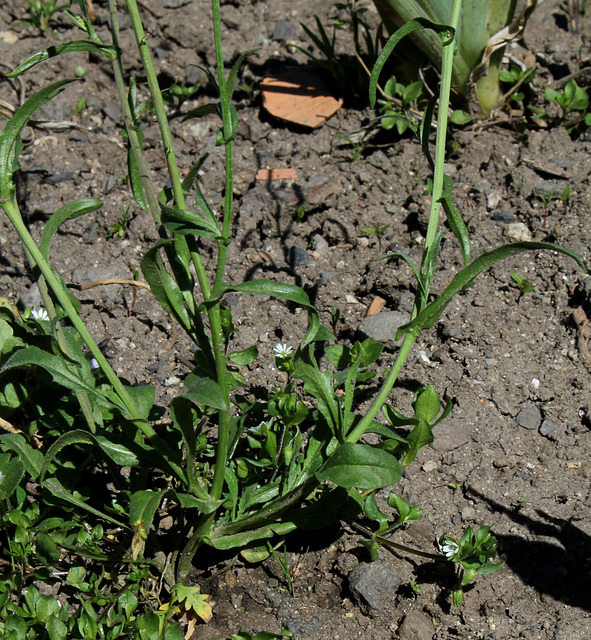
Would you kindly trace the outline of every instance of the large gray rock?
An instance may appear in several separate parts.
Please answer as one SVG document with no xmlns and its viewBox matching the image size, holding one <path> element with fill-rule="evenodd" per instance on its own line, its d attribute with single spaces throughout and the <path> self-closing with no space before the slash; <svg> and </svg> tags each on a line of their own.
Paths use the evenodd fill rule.
<svg viewBox="0 0 591 640">
<path fill-rule="evenodd" d="M 353 597 L 365 613 L 370 616 L 375 616 L 379 611 L 392 605 L 396 591 L 401 581 L 393 571 L 391 566 L 379 558 L 376 562 L 368 563 L 362 562 L 349 573 L 348 582 Z"/>
</svg>

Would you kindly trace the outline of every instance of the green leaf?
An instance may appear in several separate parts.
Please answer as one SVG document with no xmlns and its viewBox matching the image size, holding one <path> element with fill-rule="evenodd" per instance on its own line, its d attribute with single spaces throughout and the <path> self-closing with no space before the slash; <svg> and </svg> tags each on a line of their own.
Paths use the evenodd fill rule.
<svg viewBox="0 0 591 640">
<path fill-rule="evenodd" d="M 223 393 L 222 389 L 218 383 L 210 378 L 201 377 L 197 379 L 191 386 L 187 392 L 181 396 L 184 397 L 198 404 L 209 406 L 222 411 L 228 411 L 230 406 L 228 397 Z"/>
<path fill-rule="evenodd" d="M 211 605 L 209 603 L 211 596 L 207 594 L 200 594 L 200 586 L 186 586 L 182 584 L 177 584 L 172 587 L 172 591 L 176 592 L 179 602 L 183 602 L 185 610 L 191 610 L 206 623 L 210 621 L 213 614 Z"/>
<path fill-rule="evenodd" d="M 69 491 L 55 478 L 50 478 L 45 480 L 41 483 L 43 487 L 47 488 L 54 496 L 85 510 L 92 514 L 110 522 L 120 527 L 127 528 L 127 527 L 124 523 L 101 511 L 89 505 L 75 496 Z"/>
<path fill-rule="evenodd" d="M 59 228 L 64 222 L 95 211 L 102 207 L 102 201 L 87 199 L 74 202 L 63 206 L 56 211 L 45 224 L 39 245 L 40 250 L 46 260 L 49 260 L 49 253 L 51 241 Z"/>
<path fill-rule="evenodd" d="M 276 298 L 285 299 L 304 307 L 308 310 L 309 325 L 306 333 L 301 343 L 302 347 L 313 341 L 320 327 L 318 312 L 311 303 L 307 294 L 299 287 L 294 285 L 281 283 L 264 279 L 258 279 L 231 286 L 225 286 L 221 294 L 232 291 L 254 295 L 268 295 Z"/>
<path fill-rule="evenodd" d="M 415 395 L 412 404 L 416 417 L 430 423 L 437 417 L 441 409 L 441 404 L 436 390 L 431 384 L 427 387 L 419 390 Z"/>
<path fill-rule="evenodd" d="M 228 359 L 235 364 L 241 366 L 245 366 L 251 364 L 258 356 L 258 350 L 256 345 L 252 345 L 252 346 L 243 350 L 231 352 L 228 356 Z"/>
<path fill-rule="evenodd" d="M 424 446 L 433 442 L 434 439 L 431 427 L 427 421 L 419 417 L 417 424 L 406 439 L 408 444 L 408 450 L 400 462 L 401 466 L 405 468 L 413 462 L 419 450 Z"/>
<path fill-rule="evenodd" d="M 398 43 L 406 36 L 420 29 L 431 29 L 441 34 L 448 40 L 454 36 L 454 32 L 450 27 L 433 22 L 424 18 L 417 18 L 408 22 L 400 28 L 390 37 L 376 61 L 370 77 L 369 90 L 370 106 L 374 109 L 376 100 L 376 93 L 379 76 L 387 60 Z"/>
<path fill-rule="evenodd" d="M 56 56 L 68 53 L 85 51 L 105 55 L 112 61 L 117 55 L 117 48 L 113 46 L 98 44 L 83 40 L 54 45 L 46 49 L 31 56 L 12 71 L 5 76 L 11 78 L 16 77 L 39 63 Z"/>
<path fill-rule="evenodd" d="M 402 468 L 396 459 L 387 452 L 369 445 L 356 443 L 344 443 L 330 457 L 320 470 L 315 474 L 318 481 L 322 482 L 328 481 L 346 488 L 369 489 L 376 489 L 395 484 L 402 477 Z"/>
<path fill-rule="evenodd" d="M 95 446 L 97 445 L 97 441 L 95 437 L 92 433 L 78 429 L 62 434 L 51 446 L 47 451 L 44 458 L 44 462 L 40 472 L 40 482 L 43 482 L 46 474 L 54 458 L 62 451 L 64 447 L 74 444 L 85 444 Z"/>
<path fill-rule="evenodd" d="M 60 556 L 60 549 L 53 539 L 47 533 L 38 533 L 36 537 L 36 554 L 43 564 L 47 566 L 55 566 L 59 560 Z"/>
<path fill-rule="evenodd" d="M 200 213 L 168 206 L 160 204 L 163 215 L 163 220 L 165 227 L 171 231 L 185 235 L 197 235 L 212 239 L 218 239 L 222 237 L 222 233 L 219 229 L 215 220 L 210 220 Z"/>
<path fill-rule="evenodd" d="M 166 245 L 175 241 L 171 240 L 161 240 L 148 250 L 141 261 L 141 270 L 151 290 L 163 308 L 175 318 L 185 330 L 190 330 L 191 326 L 191 322 L 184 303 L 183 295 L 177 284 L 167 271 L 160 255 L 160 249 Z"/>
<path fill-rule="evenodd" d="M 472 115 L 462 110 L 454 110 L 450 115 L 449 120 L 454 124 L 460 126 L 470 123 L 473 119 Z"/>
<path fill-rule="evenodd" d="M 9 498 L 15 490 L 24 474 L 25 468 L 21 461 L 15 458 L 10 459 L 10 454 L 6 453 L 4 454 L 0 454 L 0 500 L 5 500 Z"/>
<path fill-rule="evenodd" d="M 254 48 L 244 52 L 238 57 L 233 66 L 228 76 L 226 83 L 226 89 L 228 93 L 228 98 L 230 99 L 234 91 L 235 81 L 240 68 L 244 62 L 247 57 L 255 53 L 260 49 Z"/>
<path fill-rule="evenodd" d="M 97 435 L 96 438 L 96 443 L 106 455 L 114 461 L 117 465 L 122 466 L 136 467 L 140 465 L 140 461 L 137 455 L 122 443 L 113 441 L 108 437 Z"/>
<path fill-rule="evenodd" d="M 95 387 L 86 382 L 78 375 L 79 371 L 75 367 L 71 366 L 63 359 L 57 356 L 47 352 L 37 347 L 28 347 L 15 352 L 0 368 L 0 375 L 5 372 L 17 368 L 26 368 L 34 366 L 38 366 L 44 369 L 51 374 L 54 382 L 75 392 L 80 392 L 87 393 L 96 397 L 98 393 Z"/>
<path fill-rule="evenodd" d="M 424 329 L 432 327 L 439 318 L 455 294 L 469 284 L 483 271 L 497 262 L 517 254 L 535 250 L 551 250 L 567 255 L 578 263 L 582 268 L 586 270 L 583 262 L 573 251 L 551 243 L 543 242 L 518 242 L 502 246 L 482 254 L 466 267 L 458 272 L 437 299 L 426 307 L 414 320 L 399 328 L 396 335 L 396 340 L 401 339 L 405 333 L 410 332 L 416 336 Z"/>
<path fill-rule="evenodd" d="M 10 449 L 17 454 L 27 473 L 31 476 L 33 480 L 37 480 L 43 467 L 43 454 L 39 451 L 35 449 L 29 444 L 21 434 L 5 434 L 0 437 L 0 443 L 2 447 Z"/>
<path fill-rule="evenodd" d="M 66 640 L 68 631 L 66 624 L 54 615 L 49 618 L 46 623 L 46 627 L 48 634 L 50 640 Z"/>
<path fill-rule="evenodd" d="M 135 530 L 141 529 L 147 533 L 152 526 L 154 516 L 161 502 L 170 492 L 170 490 L 158 491 L 144 490 L 140 490 L 133 493 L 130 498 L 129 517 L 129 521 Z"/>
</svg>

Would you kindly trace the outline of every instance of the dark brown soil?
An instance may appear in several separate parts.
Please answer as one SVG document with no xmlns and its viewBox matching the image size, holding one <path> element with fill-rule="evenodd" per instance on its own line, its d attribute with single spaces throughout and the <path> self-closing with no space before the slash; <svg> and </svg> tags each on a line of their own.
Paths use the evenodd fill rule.
<svg viewBox="0 0 591 640">
<path fill-rule="evenodd" d="M 435 444 L 423 450 L 395 490 L 426 510 L 423 517 L 399 538 L 431 552 L 437 535 L 490 524 L 507 567 L 477 581 L 460 609 L 450 607 L 449 576 L 438 565 L 383 551 L 379 563 L 401 582 L 377 607 L 368 609 L 354 601 L 347 576 L 364 559 L 357 531 L 342 526 L 312 537 L 303 534 L 286 541 L 295 594 L 289 594 L 282 572 L 274 559 L 254 567 L 237 560 L 227 572 L 205 583 L 206 578 L 230 560 L 209 554 L 197 560 L 196 579 L 215 600 L 213 621 L 198 628 L 192 637 L 207 640 L 239 631 L 289 630 L 300 640 L 469 638 L 581 640 L 591 638 L 589 577 L 591 518 L 589 510 L 591 365 L 587 343 L 590 284 L 570 259 L 545 251 L 499 264 L 453 301 L 440 322 L 420 338 L 391 402 L 405 411 L 418 384 L 430 384 L 453 397 L 453 415 L 437 429 Z M 261 109 L 257 83 L 276 68 L 306 64 L 306 58 L 277 37 L 283 27 L 289 41 L 308 47 L 300 20 L 312 27 L 317 13 L 325 25 L 334 12 L 329 3 L 281 1 L 223 4 L 225 59 L 232 62 L 240 51 L 258 47 L 239 83 L 253 89 L 238 93 L 236 240 L 231 246 L 228 281 L 263 276 L 304 286 L 328 325 L 332 307 L 341 309 L 340 337 L 353 339 L 374 296 L 386 299 L 386 310 L 409 311 L 410 272 L 402 263 L 374 260 L 388 252 L 403 251 L 419 263 L 427 212 L 419 145 L 410 137 L 378 136 L 356 161 L 336 133 L 352 135 L 374 119 L 371 110 L 347 105 L 325 125 L 314 131 L 292 128 L 267 116 Z M 74 77 L 77 64 L 88 73 L 47 106 L 42 117 L 55 122 L 74 121 L 77 127 L 27 130 L 27 145 L 22 157 L 22 203 L 32 232 L 38 239 L 45 219 L 62 204 L 81 198 L 99 198 L 105 205 L 96 215 L 71 221 L 54 241 L 52 261 L 67 283 L 77 285 L 104 278 L 129 278 L 155 237 L 151 220 L 132 204 L 133 218 L 124 238 L 106 233 L 131 202 L 113 78 L 107 61 L 72 54 L 37 67 L 18 83 L 0 82 L 0 99 L 12 104 L 58 78 Z M 589 189 L 591 143 L 584 134 L 573 141 L 564 128 L 498 124 L 453 132 L 456 148 L 447 169 L 454 181 L 456 200 L 470 232 L 474 255 L 507 241 L 511 222 L 520 222 L 534 240 L 551 240 L 567 246 L 589 263 L 591 205 Z M 119 375 L 157 385 L 160 403 L 181 391 L 189 345 L 149 294 L 113 285 L 79 291 L 84 317 L 96 340 L 108 339 L 107 352 Z M 201 89 L 182 111 L 213 99 L 205 76 L 194 64 L 213 67 L 214 52 L 207 1 L 143 0 L 141 7 L 162 82 L 198 83 Z M 529 52 L 539 71 L 533 86 L 538 94 L 589 64 L 591 21 L 572 22 L 558 0 L 548 0 L 539 6 L 514 54 Z M 229 300 L 238 329 L 235 348 L 257 344 L 261 355 L 247 374 L 252 385 L 267 387 L 279 379 L 271 349 L 278 340 L 297 344 L 305 329 L 307 314 L 290 311 L 281 301 L 235 297 Z M 180 166 L 187 170 L 201 153 L 210 153 L 202 171 L 202 187 L 214 205 L 221 201 L 223 157 L 215 145 L 216 121 L 171 119 Z M 16 22 L 26 15 L 23 1 L 5 0 L 0 15 L 1 69 L 12 68 L 30 54 L 56 41 L 80 37 L 61 17 L 54 34 L 41 37 Z M 36 300 L 20 246 L 5 217 L 0 217 L 0 292 L 15 302 L 27 291 Z M 446 230 L 435 291 L 440 291 L 462 264 L 457 244 Z M 166 177 L 155 124 L 147 121 L 145 145 L 155 184 L 163 187 Z M 257 169 L 293 167 L 299 177 L 292 184 L 255 181 Z M 545 212 L 540 194 L 551 189 L 557 194 L 571 186 L 569 203 L 553 200 Z M 511 277 L 513 271 L 530 280 L 535 291 L 521 296 Z M 380 247 L 362 228 L 390 224 Z M 107 7 L 97 1 L 97 30 L 106 34 Z M 122 14 L 124 45 L 134 52 L 133 36 Z M 380 363 L 386 368 L 397 347 L 388 342 Z M 293 265 L 293 246 L 305 251 L 306 264 Z M 73 112 L 82 95 L 87 103 L 80 117 Z M 126 60 L 128 71 L 140 69 L 132 56 Z M 304 220 L 294 214 L 303 206 Z"/>
</svg>

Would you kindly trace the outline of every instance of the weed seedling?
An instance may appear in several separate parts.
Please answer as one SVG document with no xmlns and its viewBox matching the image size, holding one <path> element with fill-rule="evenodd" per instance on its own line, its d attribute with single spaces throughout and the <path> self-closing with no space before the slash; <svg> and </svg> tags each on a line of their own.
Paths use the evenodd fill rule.
<svg viewBox="0 0 591 640">
<path fill-rule="evenodd" d="M 22 24 L 34 27 L 42 34 L 49 30 L 49 24 L 54 14 L 68 7 L 68 4 L 57 5 L 57 0 L 26 0 L 28 6 L 29 18 L 19 22 Z"/>
<path fill-rule="evenodd" d="M 378 249 L 381 250 L 381 241 L 384 234 L 387 229 L 392 225 L 387 224 L 383 226 L 367 227 L 362 228 L 362 232 L 369 235 L 373 235 L 377 238 L 378 244 Z"/>
<path fill-rule="evenodd" d="M 116 222 L 111 225 L 108 230 L 108 236 L 114 236 L 116 235 L 121 238 L 125 236 L 129 222 L 130 222 L 131 214 L 129 214 L 130 204 L 128 204 L 125 208 L 123 213 L 119 217 Z"/>
<path fill-rule="evenodd" d="M 524 294 L 534 291 L 534 288 L 528 280 L 523 278 L 516 273 L 512 272 L 511 277 L 517 285 L 519 289 L 519 293 L 518 302 L 520 301 Z"/>
</svg>

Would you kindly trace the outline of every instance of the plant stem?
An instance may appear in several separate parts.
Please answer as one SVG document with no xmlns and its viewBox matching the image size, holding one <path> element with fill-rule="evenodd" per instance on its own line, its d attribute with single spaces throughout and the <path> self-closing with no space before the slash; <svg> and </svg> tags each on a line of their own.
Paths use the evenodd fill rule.
<svg viewBox="0 0 591 640">
<path fill-rule="evenodd" d="M 109 364 L 78 315 L 66 292 L 43 257 L 43 256 L 26 227 L 14 202 L 10 200 L 6 200 L 1 204 L 5 211 L 26 249 L 29 253 L 73 325 L 79 333 L 92 355 L 96 360 L 137 426 L 147 438 L 157 438 L 156 433 L 142 416 L 135 403 Z"/>
<path fill-rule="evenodd" d="M 378 393 L 374 399 L 370 407 L 365 414 L 362 419 L 346 438 L 347 442 L 354 443 L 358 441 L 361 437 L 371 426 L 374 419 L 387 399 L 389 394 L 397 379 L 400 372 L 417 337 L 414 333 L 409 332 L 405 336 L 399 352 L 395 362 L 383 383 Z"/>
<path fill-rule="evenodd" d="M 122 110 L 125 126 L 131 147 L 141 178 L 142 184 L 150 212 L 158 232 L 162 236 L 162 231 L 160 209 L 151 184 L 140 144 L 127 98 L 123 75 L 123 68 L 121 56 L 122 49 L 120 39 L 116 0 L 109 0 L 109 5 L 113 43 L 118 48 L 118 53 L 113 62 L 113 69 L 119 101 Z"/>
<path fill-rule="evenodd" d="M 436 239 L 441 205 L 440 201 L 443 191 L 444 169 L 447 124 L 454 51 L 454 38 L 443 47 L 442 73 L 438 113 L 432 200 L 421 270 L 422 286 L 418 288 L 412 318 L 416 317 L 426 303 L 432 276 L 430 261 L 431 249 Z M 416 331 L 406 333 L 396 360 L 378 393 L 364 417 L 347 437 L 347 442 L 356 443 L 371 426 L 374 419 L 385 402 L 395 382 L 418 335 Z M 454 0 L 450 26 L 456 30 L 458 23 L 462 0 Z"/>
<path fill-rule="evenodd" d="M 448 116 L 451 85 L 455 38 L 443 46 L 442 61 L 442 71 L 438 112 L 432 198 L 430 213 L 423 255 L 422 271 L 429 255 L 437 234 L 441 204 L 440 200 L 443 192 L 444 170 Z M 457 29 L 461 7 L 462 0 L 454 0 L 451 17 L 450 25 L 453 29 Z M 428 296 L 431 277 L 427 276 L 422 285 Z"/>
</svg>

